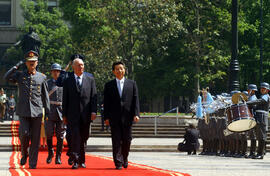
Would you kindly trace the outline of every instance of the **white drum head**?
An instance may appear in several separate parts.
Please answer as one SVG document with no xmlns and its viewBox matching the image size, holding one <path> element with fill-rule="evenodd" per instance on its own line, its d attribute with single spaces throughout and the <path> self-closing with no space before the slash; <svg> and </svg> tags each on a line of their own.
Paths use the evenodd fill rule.
<svg viewBox="0 0 270 176">
<path fill-rule="evenodd" d="M 256 125 L 256 124 L 255 120 L 249 119 L 240 119 L 242 120 L 237 120 L 232 122 L 232 123 L 229 124 L 227 128 L 231 131 L 236 132 L 242 132 L 247 131 L 255 127 Z"/>
</svg>

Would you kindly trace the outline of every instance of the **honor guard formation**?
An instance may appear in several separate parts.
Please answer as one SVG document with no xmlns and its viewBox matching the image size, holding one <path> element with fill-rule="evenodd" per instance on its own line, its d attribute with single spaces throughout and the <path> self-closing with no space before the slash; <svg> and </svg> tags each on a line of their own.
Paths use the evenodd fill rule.
<svg viewBox="0 0 270 176">
<path fill-rule="evenodd" d="M 196 116 L 198 120 L 198 127 L 203 144 L 203 149 L 200 155 L 215 155 L 223 157 L 249 158 L 256 159 L 263 159 L 266 152 L 266 143 L 268 127 L 269 99 L 269 84 L 264 82 L 260 84 L 260 98 L 255 97 L 258 90 L 256 84 L 249 84 L 246 92 L 234 91 L 228 94 L 217 95 L 215 101 L 208 91 L 208 88 L 201 91 L 196 104 L 191 105 L 191 108 L 196 112 Z M 250 140 L 251 144 L 248 151 L 248 140 Z"/>
</svg>

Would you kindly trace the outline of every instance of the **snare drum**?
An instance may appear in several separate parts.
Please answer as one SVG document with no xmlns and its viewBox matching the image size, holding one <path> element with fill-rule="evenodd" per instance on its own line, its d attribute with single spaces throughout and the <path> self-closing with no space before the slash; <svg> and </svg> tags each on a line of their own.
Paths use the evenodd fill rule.
<svg viewBox="0 0 270 176">
<path fill-rule="evenodd" d="M 247 131 L 255 127 L 256 126 L 256 122 L 254 118 L 253 119 L 253 115 L 246 104 L 234 104 L 236 105 L 232 105 L 226 112 L 227 112 L 228 125 L 227 127 L 230 131 L 237 132 L 242 132 Z"/>
</svg>

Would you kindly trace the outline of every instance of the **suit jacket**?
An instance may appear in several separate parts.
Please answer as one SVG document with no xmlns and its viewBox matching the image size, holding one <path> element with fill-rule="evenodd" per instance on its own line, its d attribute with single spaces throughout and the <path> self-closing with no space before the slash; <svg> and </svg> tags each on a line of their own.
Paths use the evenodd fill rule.
<svg viewBox="0 0 270 176">
<path fill-rule="evenodd" d="M 132 125 L 133 119 L 134 116 L 138 116 L 140 115 L 138 91 L 137 86 L 135 81 L 127 79 L 125 79 L 123 89 L 122 96 L 121 98 L 118 91 L 116 79 L 113 80 L 105 84 L 104 93 L 104 117 L 105 119 L 109 119 L 110 123 L 110 125 L 119 125 L 117 124 L 121 123 L 124 125 Z"/>
<path fill-rule="evenodd" d="M 83 73 L 82 83 L 81 88 L 81 90 L 77 87 L 74 72 L 70 72 L 66 74 L 66 78 L 63 82 L 63 102 L 62 106 L 63 110 L 63 114 L 67 119 L 69 124 L 71 124 L 71 125 L 80 123 L 81 119 L 84 123 L 90 123 L 91 121 L 91 113 L 96 113 L 97 111 L 97 98 L 96 87 L 94 78 L 89 76 L 89 74 Z"/>
<path fill-rule="evenodd" d="M 63 70 L 61 70 L 60 74 L 56 82 L 56 85 L 59 87 L 63 87 L 64 83 L 65 80 L 69 77 L 70 73 L 71 72 L 67 72 Z M 92 77 L 94 76 L 90 73 L 86 72 L 83 73 L 86 74 L 91 77 Z"/>
</svg>

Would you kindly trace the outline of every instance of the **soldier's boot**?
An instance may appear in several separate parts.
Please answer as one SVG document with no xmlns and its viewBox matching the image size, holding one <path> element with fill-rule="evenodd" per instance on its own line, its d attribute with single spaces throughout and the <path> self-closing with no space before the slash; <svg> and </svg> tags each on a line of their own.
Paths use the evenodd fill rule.
<svg viewBox="0 0 270 176">
<path fill-rule="evenodd" d="M 61 156 L 63 145 L 63 139 L 58 139 L 57 142 L 57 149 L 56 153 L 55 164 L 62 164 L 61 160 Z"/>
<path fill-rule="evenodd" d="M 241 158 L 241 154 L 242 150 L 241 152 L 242 146 L 242 141 L 238 140 L 237 141 L 237 148 L 236 153 L 234 157 L 239 158 Z"/>
<path fill-rule="evenodd" d="M 229 150 L 229 145 L 228 140 L 224 140 L 224 155 L 222 156 L 226 156 L 228 154 Z"/>
<path fill-rule="evenodd" d="M 206 142 L 207 141 L 203 140 L 203 147 L 202 152 L 198 155 L 205 155 L 206 149 Z"/>
<path fill-rule="evenodd" d="M 207 155 L 212 155 L 212 150 L 213 146 L 212 148 L 213 144 L 212 140 L 209 140 L 208 143 L 208 150 Z"/>
<path fill-rule="evenodd" d="M 54 157 L 53 145 L 52 144 L 52 139 L 47 139 L 48 152 L 48 156 L 46 162 L 47 160 L 47 164 L 50 164 L 52 162 L 52 158 Z"/>
<path fill-rule="evenodd" d="M 255 157 L 256 145 L 256 140 L 254 139 L 251 140 L 250 153 L 247 157 L 247 158 L 251 158 Z"/>
<path fill-rule="evenodd" d="M 214 145 L 215 143 L 214 150 L 214 155 L 218 155 L 219 147 L 220 149 L 219 144 L 219 140 L 217 139 L 215 139 Z"/>
<path fill-rule="evenodd" d="M 264 155 L 265 145 L 265 141 L 263 140 L 259 140 L 258 149 L 257 154 L 254 158 L 253 156 L 253 159 L 263 159 Z"/>
<path fill-rule="evenodd" d="M 27 161 L 28 153 L 29 141 L 30 137 L 27 135 L 22 135 L 20 136 L 21 146 L 21 153 L 22 157 L 20 161 L 20 165 L 25 165 Z"/>
<path fill-rule="evenodd" d="M 243 158 L 247 158 L 247 140 L 244 140 L 242 144 L 242 156 Z"/>
<path fill-rule="evenodd" d="M 230 152 L 230 157 L 234 157 L 236 153 L 237 149 L 236 139 L 235 141 L 234 138 L 231 142 L 232 144 Z"/>
<path fill-rule="evenodd" d="M 215 141 L 213 138 L 210 142 L 210 155 L 215 155 Z"/>
</svg>

